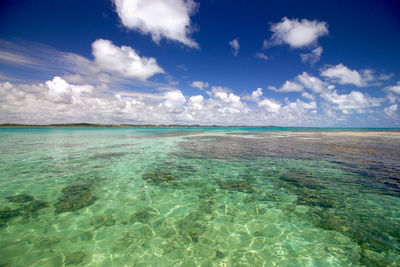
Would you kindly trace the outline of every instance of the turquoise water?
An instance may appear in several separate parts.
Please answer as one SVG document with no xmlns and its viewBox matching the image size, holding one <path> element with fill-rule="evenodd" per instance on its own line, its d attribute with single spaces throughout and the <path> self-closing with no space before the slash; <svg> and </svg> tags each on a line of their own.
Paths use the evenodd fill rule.
<svg viewBox="0 0 400 267">
<path fill-rule="evenodd" d="M 0 128 L 0 266 L 396 266 L 400 264 L 400 132 L 388 132 L 384 129 L 349 131 L 321 129 L 170 128 Z"/>
</svg>

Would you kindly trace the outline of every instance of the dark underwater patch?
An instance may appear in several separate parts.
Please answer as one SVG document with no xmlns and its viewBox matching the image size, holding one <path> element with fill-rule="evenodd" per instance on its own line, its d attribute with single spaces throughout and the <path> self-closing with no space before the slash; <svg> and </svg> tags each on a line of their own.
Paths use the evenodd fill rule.
<svg viewBox="0 0 400 267">
<path fill-rule="evenodd" d="M 92 186 L 88 184 L 75 184 L 66 187 L 62 189 L 63 195 L 60 197 L 55 205 L 56 210 L 54 211 L 57 213 L 76 211 L 88 206 L 94 204 L 97 198 L 92 191 Z"/>
<path fill-rule="evenodd" d="M 29 202 L 34 200 L 34 197 L 28 194 L 17 194 L 17 195 L 6 197 L 6 199 L 12 202 L 19 203 Z"/>
</svg>

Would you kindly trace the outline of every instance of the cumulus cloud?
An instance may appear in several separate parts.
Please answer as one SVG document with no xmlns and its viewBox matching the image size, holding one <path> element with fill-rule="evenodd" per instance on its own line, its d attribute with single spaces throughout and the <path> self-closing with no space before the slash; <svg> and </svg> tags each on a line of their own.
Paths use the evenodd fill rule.
<svg viewBox="0 0 400 267">
<path fill-rule="evenodd" d="M 301 48 L 308 47 L 317 43 L 318 38 L 328 34 L 328 28 L 326 22 L 322 22 L 315 20 L 312 21 L 305 19 L 300 20 L 296 18 L 292 19 L 285 17 L 280 21 L 282 22 L 275 23 L 271 25 L 270 30 L 273 33 L 270 39 L 264 41 L 264 48 L 277 45 L 286 44 L 293 48 Z"/>
<path fill-rule="evenodd" d="M 204 101 L 204 97 L 201 95 L 190 96 L 188 103 L 188 108 L 192 110 L 203 110 Z"/>
<path fill-rule="evenodd" d="M 309 53 L 304 53 L 300 54 L 301 60 L 303 63 L 307 63 L 314 64 L 319 61 L 323 51 L 323 48 L 320 46 L 318 46 L 318 47 L 314 49 Z"/>
<path fill-rule="evenodd" d="M 360 87 L 368 86 L 370 82 L 375 81 L 374 72 L 371 70 L 364 70 L 360 72 L 356 70 L 351 70 L 346 66 L 341 63 L 335 66 L 330 66 L 326 68 L 321 72 L 321 76 L 328 78 L 330 81 L 341 84 L 351 84 Z"/>
<path fill-rule="evenodd" d="M 257 90 L 252 92 L 250 99 L 256 102 L 260 102 L 259 101 L 260 98 L 263 94 L 262 88 L 257 88 Z"/>
<path fill-rule="evenodd" d="M 294 80 L 295 81 L 287 81 L 279 88 L 272 86 L 267 87 L 271 90 L 282 93 L 291 92 L 303 92 L 305 88 L 310 90 L 314 93 L 320 93 L 334 89 L 334 86 L 320 80 L 319 78 L 312 76 L 306 72 L 303 72 L 303 73 L 296 76 Z"/>
<path fill-rule="evenodd" d="M 266 111 L 273 113 L 275 113 L 279 112 L 280 108 L 281 108 L 281 104 L 277 101 L 272 99 L 265 98 L 265 99 L 258 103 L 258 106 L 265 108 Z"/>
<path fill-rule="evenodd" d="M 296 82 L 288 81 L 287 81 L 279 88 L 274 87 L 276 86 L 269 86 L 268 89 L 278 92 L 282 93 L 293 92 L 300 92 L 304 91 L 304 87 L 300 84 Z"/>
<path fill-rule="evenodd" d="M 144 93 L 131 91 L 111 90 L 107 87 L 97 86 L 97 87 L 87 84 L 78 85 L 69 83 L 60 77 L 55 77 L 51 80 L 37 84 L 12 84 L 8 82 L 0 83 L 0 122 L 41 123 L 56 123 L 79 122 L 106 123 L 173 124 L 177 123 L 186 124 L 200 123 L 205 124 L 238 125 L 250 120 L 244 116 L 250 116 L 246 104 L 242 102 L 240 96 L 234 94 L 228 88 L 214 87 L 209 91 L 210 97 L 206 100 L 201 94 L 187 97 L 179 90 L 169 90 L 162 93 Z M 250 121 L 257 121 L 252 119 Z"/>
<path fill-rule="evenodd" d="M 230 46 L 233 54 L 235 56 L 237 56 L 240 48 L 240 44 L 239 43 L 238 38 L 234 38 L 236 39 L 231 40 L 229 43 Z"/>
<path fill-rule="evenodd" d="M 232 93 L 230 89 L 218 86 L 213 86 L 211 91 L 209 93 L 212 97 L 216 99 L 219 103 L 223 103 L 228 104 L 233 108 L 240 108 L 244 105 L 242 104 L 240 96 L 236 95 L 237 94 Z"/>
<path fill-rule="evenodd" d="M 168 112 L 181 112 L 181 111 L 183 108 L 183 106 L 186 102 L 186 98 L 182 93 L 180 90 L 173 90 L 175 91 L 170 91 L 165 93 L 164 96 L 164 101 L 159 105 L 165 107 L 166 107 Z"/>
<path fill-rule="evenodd" d="M 307 92 L 303 92 L 301 95 L 303 98 L 314 101 L 315 100 L 315 96 Z"/>
<path fill-rule="evenodd" d="M 127 46 L 120 46 L 122 47 L 115 46 L 110 40 L 97 39 L 92 45 L 92 52 L 95 59 L 95 62 L 101 71 L 108 71 L 112 73 L 117 73 L 124 77 L 132 78 L 140 80 L 144 80 L 158 73 L 164 73 L 164 70 L 158 66 L 155 58 L 140 57 L 136 51 L 132 48 Z"/>
<path fill-rule="evenodd" d="M 299 74 L 296 78 L 297 81 L 301 83 L 304 87 L 305 88 L 309 89 L 315 93 L 321 93 L 325 91 L 330 90 L 334 88 L 334 86 L 330 85 L 327 83 L 320 80 L 319 78 L 312 76 L 306 72 L 301 73 L 303 74 Z"/>
<path fill-rule="evenodd" d="M 303 100 L 297 99 L 291 102 L 287 97 L 284 103 L 269 97 L 265 97 L 261 88 L 255 89 L 247 99 L 235 93 L 229 88 L 218 86 L 214 86 L 207 92 L 207 96 L 199 95 L 186 96 L 180 89 L 168 89 L 156 92 L 142 92 L 112 89 L 105 85 L 77 84 L 69 82 L 57 76 L 52 79 L 42 83 L 32 84 L 13 84 L 9 82 L 0 82 L 0 122 L 41 123 L 66 123 L 70 122 L 158 124 L 257 125 L 310 126 L 327 125 L 337 123 L 338 119 L 342 121 L 354 114 L 371 112 L 382 105 L 384 99 L 372 97 L 360 92 L 354 91 L 348 94 L 340 94 L 335 91 L 322 91 L 318 98 L 307 92 L 301 92 Z M 378 113 L 386 116 L 393 115 L 390 119 L 394 120 L 398 118 L 396 104 L 387 107 Z M 327 114 L 334 114 L 339 112 L 341 116 L 333 116 L 330 122 Z M 246 100 L 255 102 L 256 105 L 247 106 Z M 324 110 L 317 108 L 324 104 Z"/>
<path fill-rule="evenodd" d="M 209 83 L 208 82 L 200 81 L 194 81 L 191 83 L 191 87 L 194 87 L 199 89 L 202 90 L 209 87 Z"/>
<path fill-rule="evenodd" d="M 349 114 L 353 112 L 358 113 L 365 113 L 371 110 L 372 108 L 381 106 L 381 105 L 384 100 L 383 98 L 377 98 L 369 96 L 358 91 L 352 91 L 347 94 L 338 94 L 336 90 L 335 91 L 323 94 L 320 96 L 330 104 L 332 108 L 339 110 L 344 114 Z"/>
<path fill-rule="evenodd" d="M 268 56 L 261 52 L 257 52 L 255 55 L 255 57 L 261 59 L 267 60 L 270 58 Z"/>
<path fill-rule="evenodd" d="M 179 42 L 187 46 L 194 48 L 198 48 L 198 45 L 190 36 L 193 31 L 190 16 L 196 13 L 199 5 L 192 0 L 113 0 L 117 12 L 122 23 L 126 28 L 140 32 L 144 34 L 149 34 L 156 43 L 160 42 L 161 38 L 165 38 L 170 40 Z"/>
<path fill-rule="evenodd" d="M 82 94 L 88 94 L 92 92 L 94 86 L 88 85 L 71 85 L 61 78 L 56 76 L 50 81 L 45 82 L 45 86 L 49 88 L 47 97 L 49 98 L 51 102 L 70 103 L 77 102 Z"/>
</svg>

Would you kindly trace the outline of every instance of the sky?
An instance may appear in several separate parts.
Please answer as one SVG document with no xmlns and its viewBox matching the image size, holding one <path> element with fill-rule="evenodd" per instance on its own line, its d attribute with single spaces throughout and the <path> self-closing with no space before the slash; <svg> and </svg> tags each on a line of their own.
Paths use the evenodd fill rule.
<svg viewBox="0 0 400 267">
<path fill-rule="evenodd" d="M 0 5 L 0 123 L 30 123 L 34 124 L 67 123 L 157 124 L 214 125 L 352 127 L 400 127 L 400 2 L 396 0 L 335 1 L 317 0 L 234 0 L 99 0 L 95 1 L 69 0 L 1 0 Z"/>
</svg>

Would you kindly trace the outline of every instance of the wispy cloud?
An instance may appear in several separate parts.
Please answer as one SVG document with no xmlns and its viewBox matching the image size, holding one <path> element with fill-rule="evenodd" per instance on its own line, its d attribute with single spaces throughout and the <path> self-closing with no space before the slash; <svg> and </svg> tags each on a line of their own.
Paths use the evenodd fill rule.
<svg viewBox="0 0 400 267">
<path fill-rule="evenodd" d="M 314 64 L 319 61 L 322 54 L 323 50 L 321 46 L 318 46 L 318 47 L 314 49 L 309 53 L 304 53 L 300 54 L 300 55 L 302 62 L 307 63 Z"/>
<path fill-rule="evenodd" d="M 268 56 L 261 52 L 257 52 L 255 55 L 255 57 L 261 59 L 267 60 L 270 58 Z"/>
<path fill-rule="evenodd" d="M 232 40 L 229 43 L 230 46 L 233 54 L 235 56 L 237 56 L 239 52 L 240 47 L 239 40 L 240 39 L 236 38 Z"/>
<path fill-rule="evenodd" d="M 209 87 L 209 83 L 208 82 L 200 81 L 194 81 L 191 83 L 191 87 L 193 87 L 197 88 L 201 90 L 205 89 Z"/>
<path fill-rule="evenodd" d="M 158 73 L 164 73 L 164 71 L 157 63 L 156 58 L 141 56 L 134 48 L 127 46 L 115 46 L 111 41 L 100 39 L 93 42 L 92 49 L 94 60 L 83 57 L 77 54 L 60 51 L 51 47 L 40 44 L 23 41 L 11 42 L 0 40 L 0 64 L 16 66 L 20 70 L 28 70 L 36 74 L 41 73 L 44 77 L 61 76 L 67 81 L 74 83 L 84 83 L 124 85 L 128 85 L 150 87 L 159 87 L 164 85 L 146 80 Z M 16 79 L 23 81 L 27 77 L 16 77 L 3 72 L 3 76 L 12 76 L 14 81 Z"/>
</svg>

